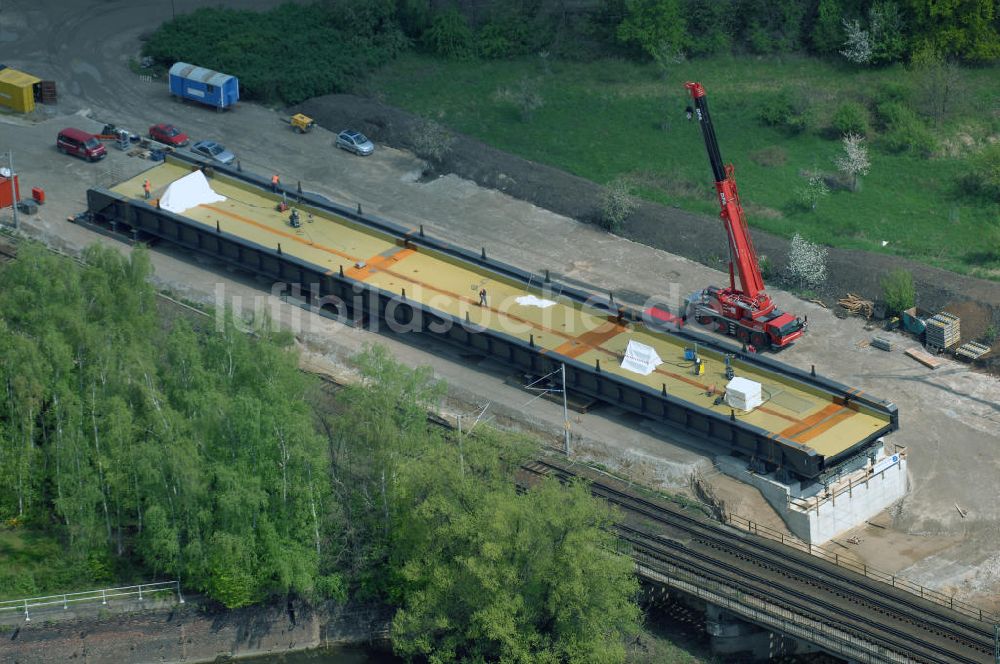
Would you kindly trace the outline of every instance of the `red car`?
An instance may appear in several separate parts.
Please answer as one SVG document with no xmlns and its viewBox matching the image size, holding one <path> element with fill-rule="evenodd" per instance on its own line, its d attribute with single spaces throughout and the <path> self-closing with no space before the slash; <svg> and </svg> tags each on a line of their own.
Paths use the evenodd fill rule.
<svg viewBox="0 0 1000 664">
<path fill-rule="evenodd" d="M 159 142 L 172 146 L 179 147 L 187 145 L 189 141 L 188 135 L 182 132 L 172 124 L 162 123 L 149 127 L 149 134 L 150 138 Z"/>
</svg>

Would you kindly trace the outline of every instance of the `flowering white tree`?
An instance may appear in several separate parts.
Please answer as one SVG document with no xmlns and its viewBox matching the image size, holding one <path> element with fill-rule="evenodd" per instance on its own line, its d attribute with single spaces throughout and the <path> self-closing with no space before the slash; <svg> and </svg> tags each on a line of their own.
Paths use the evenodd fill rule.
<svg viewBox="0 0 1000 664">
<path fill-rule="evenodd" d="M 788 258 L 787 273 L 792 282 L 806 288 L 818 288 L 825 283 L 827 276 L 826 265 L 827 249 L 802 237 L 800 234 L 796 233 L 791 240 Z"/>
<path fill-rule="evenodd" d="M 840 51 L 850 62 L 861 65 L 871 63 L 873 51 L 871 35 L 869 31 L 862 28 L 860 21 L 856 19 L 850 20 L 844 19 L 843 24 L 846 37 L 844 49 Z"/>
<path fill-rule="evenodd" d="M 848 133 L 843 137 L 842 142 L 844 153 L 833 160 L 840 171 L 851 178 L 851 185 L 852 191 L 858 191 L 860 187 L 859 176 L 868 174 L 870 170 L 870 161 L 867 148 L 864 142 L 864 138 L 854 133 Z"/>
</svg>

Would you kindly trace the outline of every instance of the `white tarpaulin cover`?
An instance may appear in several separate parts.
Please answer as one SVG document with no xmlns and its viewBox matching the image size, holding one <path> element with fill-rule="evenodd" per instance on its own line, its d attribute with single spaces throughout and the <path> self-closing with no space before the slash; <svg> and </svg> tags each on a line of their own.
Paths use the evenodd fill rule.
<svg viewBox="0 0 1000 664">
<path fill-rule="evenodd" d="M 750 411 L 762 404 L 762 389 L 760 383 L 741 377 L 735 377 L 727 384 L 725 396 L 727 404 L 734 408 L 737 408 L 744 411 Z"/>
<path fill-rule="evenodd" d="M 654 348 L 630 339 L 621 364 L 622 368 L 644 376 L 653 372 L 658 365 L 662 363 L 662 359 L 658 355 Z"/>
<path fill-rule="evenodd" d="M 542 308 L 546 308 L 556 304 L 555 301 L 539 298 L 533 295 L 519 296 L 516 299 L 517 304 L 524 306 L 532 306 Z"/>
<path fill-rule="evenodd" d="M 201 171 L 197 170 L 184 177 L 177 180 L 168 186 L 160 201 L 160 208 L 179 214 L 198 205 L 226 201 L 225 197 L 218 194 L 211 188 L 205 176 Z"/>
</svg>

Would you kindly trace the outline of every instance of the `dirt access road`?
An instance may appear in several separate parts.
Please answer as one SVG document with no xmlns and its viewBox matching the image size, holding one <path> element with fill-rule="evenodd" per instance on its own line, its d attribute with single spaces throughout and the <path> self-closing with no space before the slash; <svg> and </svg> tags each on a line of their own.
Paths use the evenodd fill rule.
<svg viewBox="0 0 1000 664">
<path fill-rule="evenodd" d="M 44 186 L 50 199 L 37 216 L 24 219 L 26 230 L 70 251 L 94 241 L 111 242 L 66 222 L 66 216 L 84 209 L 86 187 L 127 177 L 150 165 L 113 149 L 107 160 L 93 165 L 59 155 L 54 148 L 55 132 L 68 125 L 96 131 L 106 120 L 139 132 L 157 121 L 175 122 L 195 138 L 215 138 L 238 154 L 244 168 L 263 174 L 279 172 L 286 184 L 301 180 L 303 187 L 413 226 L 422 223 L 431 231 L 470 248 L 488 247 L 491 255 L 532 270 L 543 269 L 618 292 L 670 295 L 725 281 L 725 275 L 685 259 L 611 236 L 585 225 L 450 175 L 421 182 L 425 164 L 408 153 L 383 147 L 364 160 L 331 148 L 333 135 L 322 128 L 305 137 L 292 133 L 278 112 L 243 102 L 235 112 L 220 113 L 170 100 L 164 83 L 143 81 L 125 66 L 139 52 L 139 35 L 170 15 L 171 2 L 67 2 L 14 0 L 0 8 L 0 62 L 58 81 L 60 103 L 29 119 L 0 115 L 0 151 L 13 150 L 24 186 Z M 952 363 L 932 373 L 898 352 L 884 353 L 864 345 L 871 335 L 857 320 L 839 321 L 827 310 L 779 291 L 774 294 L 780 305 L 810 319 L 811 333 L 780 359 L 807 369 L 813 364 L 829 377 L 897 402 L 904 427 L 891 441 L 909 448 L 912 491 L 902 505 L 881 520 L 891 527 L 859 529 L 859 545 L 847 545 L 872 564 L 935 588 L 952 589 L 965 599 L 996 599 L 1000 582 L 1000 382 Z M 274 317 L 294 326 L 311 350 L 336 363 L 366 343 L 377 340 L 408 364 L 429 364 L 452 385 L 453 395 L 469 404 L 491 403 L 489 412 L 497 421 L 555 433 L 562 422 L 558 407 L 539 400 L 526 409 L 524 393 L 505 384 L 503 367 L 477 363 L 423 340 L 352 330 L 272 301 Z M 681 486 L 689 469 L 710 467 L 710 452 L 630 416 L 606 410 L 573 418 L 575 453 L 598 459 L 642 481 L 663 486 Z M 230 304 L 266 302 L 269 287 L 168 251 L 157 251 L 154 258 L 160 284 L 193 300 L 215 303 L 220 295 Z M 761 521 L 760 498 L 715 478 L 738 512 Z M 224 3 L 247 8 L 270 6 L 275 2 L 249 1 Z M 177 12 L 189 11 L 198 3 L 174 0 Z"/>
</svg>

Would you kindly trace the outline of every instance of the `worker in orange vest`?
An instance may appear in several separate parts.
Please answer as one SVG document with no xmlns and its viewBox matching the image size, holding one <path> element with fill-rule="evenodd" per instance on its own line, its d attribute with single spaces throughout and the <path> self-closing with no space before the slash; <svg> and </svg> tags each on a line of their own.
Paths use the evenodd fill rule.
<svg viewBox="0 0 1000 664">
<path fill-rule="evenodd" d="M 150 198 L 151 186 L 150 180 L 148 178 L 144 180 L 143 186 L 144 194 L 144 198 L 148 200 Z"/>
<path fill-rule="evenodd" d="M 272 189 L 273 193 L 277 193 L 280 181 L 278 174 L 273 174 L 271 179 Z"/>
</svg>

